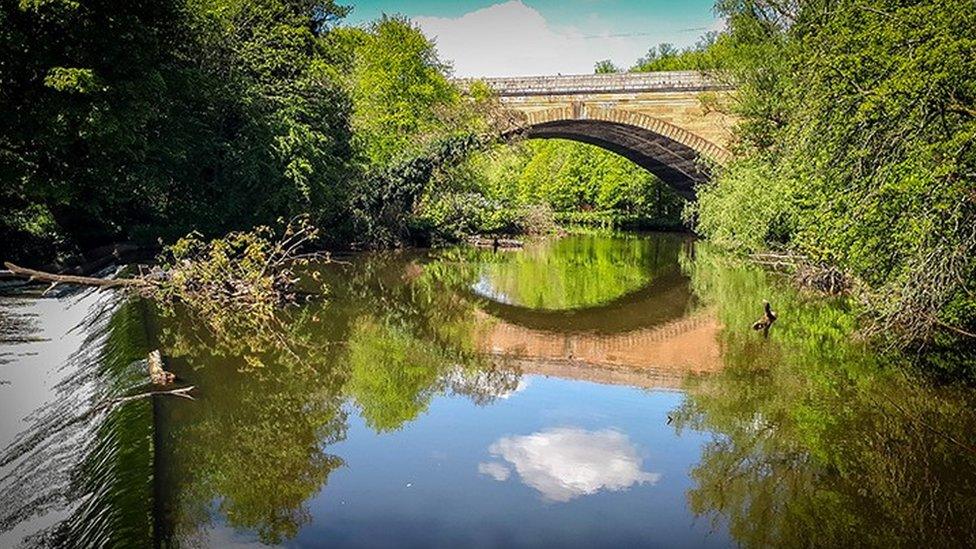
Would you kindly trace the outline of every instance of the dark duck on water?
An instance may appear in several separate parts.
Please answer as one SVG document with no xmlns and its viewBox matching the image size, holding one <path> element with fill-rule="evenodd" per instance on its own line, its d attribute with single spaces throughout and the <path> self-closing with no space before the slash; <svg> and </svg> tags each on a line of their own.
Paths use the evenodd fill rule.
<svg viewBox="0 0 976 549">
<path fill-rule="evenodd" d="M 777 318 L 776 313 L 771 308 L 770 303 L 764 299 L 763 304 L 764 314 L 752 326 L 753 330 L 759 331 L 763 332 L 764 337 L 768 337 L 770 327 Z"/>
</svg>

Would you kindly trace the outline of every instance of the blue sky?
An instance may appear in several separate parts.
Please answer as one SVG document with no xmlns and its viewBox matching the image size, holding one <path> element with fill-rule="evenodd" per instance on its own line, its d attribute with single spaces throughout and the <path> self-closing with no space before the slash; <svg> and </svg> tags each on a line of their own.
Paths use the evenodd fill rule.
<svg viewBox="0 0 976 549">
<path fill-rule="evenodd" d="M 348 20 L 352 25 L 369 21 L 384 13 L 399 13 L 410 17 L 430 36 L 436 38 L 441 57 L 453 62 L 457 76 L 484 76 L 589 73 L 596 61 L 609 58 L 622 67 L 629 66 L 651 46 L 663 42 L 670 42 L 679 46 L 691 45 L 706 31 L 721 28 L 722 22 L 712 13 L 713 0 L 398 0 L 346 0 L 354 9 Z"/>
</svg>

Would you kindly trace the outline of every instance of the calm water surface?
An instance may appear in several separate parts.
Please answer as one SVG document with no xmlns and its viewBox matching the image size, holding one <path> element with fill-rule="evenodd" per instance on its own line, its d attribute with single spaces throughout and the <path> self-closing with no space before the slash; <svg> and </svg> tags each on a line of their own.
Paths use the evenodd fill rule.
<svg viewBox="0 0 976 549">
<path fill-rule="evenodd" d="M 550 547 L 875 546 L 976 544 L 976 397 L 967 387 L 920 379 L 896 359 L 870 352 L 850 337 L 856 321 L 845 304 L 798 293 L 771 275 L 743 266 L 677 235 L 583 235 L 533 243 L 518 251 L 458 249 L 357 255 L 307 272 L 309 288 L 327 288 L 327 299 L 288 310 L 274 325 L 257 330 L 239 317 L 206 322 L 180 311 L 162 311 L 147 303 L 89 291 L 41 299 L 23 291 L 0 300 L 0 546 L 43 546 Z M 165 396 L 117 401 L 145 390 L 145 356 L 156 347 L 196 400 Z M 766 297 L 781 314 L 768 339 L 748 329 Z"/>
</svg>

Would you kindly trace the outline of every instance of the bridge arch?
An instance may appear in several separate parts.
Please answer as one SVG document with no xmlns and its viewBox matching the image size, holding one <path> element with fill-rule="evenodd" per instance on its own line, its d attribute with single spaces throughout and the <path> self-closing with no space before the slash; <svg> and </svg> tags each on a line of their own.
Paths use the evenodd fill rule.
<svg viewBox="0 0 976 549">
<path fill-rule="evenodd" d="M 663 120 L 639 112 L 578 102 L 573 104 L 521 113 L 519 126 L 510 132 L 510 137 L 521 136 L 527 138 L 560 138 L 594 145 L 625 157 L 652 173 L 686 198 L 694 199 L 696 186 L 710 178 L 710 165 L 723 165 L 732 155 L 725 149 L 687 130 Z"/>
<path fill-rule="evenodd" d="M 693 199 L 695 186 L 709 178 L 709 166 L 725 164 L 732 157 L 726 147 L 731 141 L 736 118 L 726 110 L 706 106 L 725 104 L 735 93 L 734 85 L 715 75 L 693 70 L 638 73 L 470 78 L 455 80 L 466 91 L 476 82 L 486 85 L 509 114 L 512 127 L 509 136 L 523 135 L 529 138 L 561 138 L 592 144 L 622 155 L 655 174 L 687 198 Z"/>
</svg>

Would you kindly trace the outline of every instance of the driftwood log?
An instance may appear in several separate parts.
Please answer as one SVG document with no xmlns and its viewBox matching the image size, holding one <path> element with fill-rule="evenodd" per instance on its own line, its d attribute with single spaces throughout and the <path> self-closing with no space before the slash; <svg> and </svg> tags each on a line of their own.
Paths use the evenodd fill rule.
<svg viewBox="0 0 976 549">
<path fill-rule="evenodd" d="M 168 390 L 142 392 L 138 394 L 107 400 L 95 406 L 90 410 L 89 415 L 104 409 L 108 409 L 118 405 L 124 403 L 156 396 L 164 396 L 168 395 L 193 400 L 197 400 L 189 393 L 195 389 L 194 385 L 185 387 Z"/>
<path fill-rule="evenodd" d="M 467 241 L 469 245 L 481 248 L 506 249 L 520 249 L 524 247 L 524 243 L 522 240 L 516 239 L 493 237 L 484 237 L 476 236 L 468 239 Z"/>
<path fill-rule="evenodd" d="M 33 281 L 49 282 L 52 287 L 61 284 L 66 284 L 105 288 L 138 287 L 146 287 L 151 283 L 145 279 L 135 278 L 121 278 L 109 279 L 71 275 L 60 275 L 18 266 L 8 261 L 3 264 L 13 275 Z"/>
</svg>

